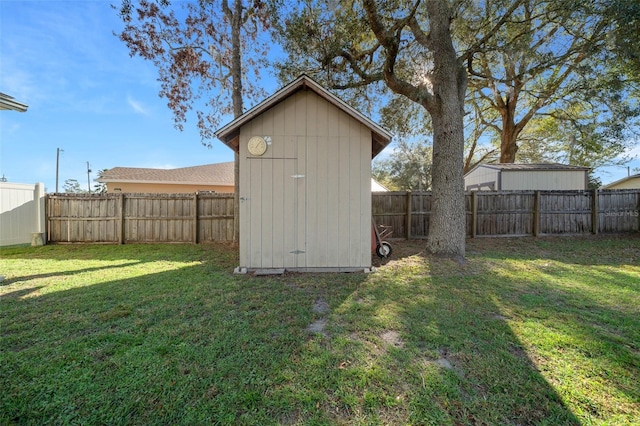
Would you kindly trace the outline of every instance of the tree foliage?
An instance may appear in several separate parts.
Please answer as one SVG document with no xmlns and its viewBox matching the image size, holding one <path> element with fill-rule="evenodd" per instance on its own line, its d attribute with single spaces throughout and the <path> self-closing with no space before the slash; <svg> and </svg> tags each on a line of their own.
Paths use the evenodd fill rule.
<svg viewBox="0 0 640 426">
<path fill-rule="evenodd" d="M 195 108 L 197 124 L 203 144 L 209 146 L 222 117 L 231 115 L 235 118 L 243 114 L 246 102 L 253 103 L 263 99 L 264 93 L 258 84 L 261 69 L 267 65 L 268 42 L 262 37 L 270 26 L 269 17 L 273 15 L 263 0 L 232 0 L 185 2 L 177 2 L 182 8 L 172 8 L 169 0 L 140 0 L 135 7 L 131 0 L 121 0 L 120 15 L 126 25 L 118 37 L 129 47 L 131 56 L 138 55 L 154 64 L 158 71 L 158 79 L 161 87 L 160 96 L 166 98 L 173 113 L 175 126 L 182 131 L 189 111 Z M 239 182 L 238 153 L 234 156 L 235 198 L 234 236 L 236 241 L 239 235 L 238 206 Z M 279 2 L 275 1 L 271 4 L 276 8 Z"/>
<path fill-rule="evenodd" d="M 452 34 L 456 49 L 470 76 L 465 111 L 466 143 L 464 169 L 468 171 L 479 162 L 493 161 L 512 162 L 537 158 L 543 161 L 564 161 L 591 167 L 624 160 L 622 153 L 634 142 L 640 111 L 638 107 L 640 56 L 640 3 L 634 0 L 501 0 L 489 2 L 463 0 L 455 3 L 452 21 Z M 353 1 L 338 9 L 335 2 L 306 2 L 301 12 L 305 19 L 291 19 L 284 45 L 299 61 L 281 66 L 282 75 L 303 70 L 318 74 L 334 87 L 352 89 L 350 96 L 359 96 L 361 105 L 382 99 L 387 103 L 379 111 L 384 125 L 403 138 L 431 133 L 430 116 L 420 104 L 388 91 L 381 96 L 381 85 L 356 86 L 343 84 L 336 76 L 337 72 L 322 58 L 333 51 L 345 50 L 341 43 L 352 31 L 361 34 L 355 43 L 367 44 L 372 39 L 357 21 L 357 2 Z M 389 11 L 395 6 L 398 17 L 403 8 L 425 9 L 425 1 L 405 2 L 385 2 Z M 349 14 L 350 22 L 337 29 L 326 22 Z M 423 72 L 409 67 L 407 71 L 418 77 Z M 341 58 L 346 62 L 362 59 L 356 56 L 346 57 Z M 299 38 L 316 40 L 311 43 L 296 43 Z M 553 133 L 537 131 L 556 127 Z"/>
<path fill-rule="evenodd" d="M 630 95 L 637 87 L 624 75 L 620 74 L 616 65 L 621 49 L 617 53 L 611 50 L 611 34 L 620 34 L 621 40 L 628 40 L 628 33 L 619 31 L 619 23 L 612 19 L 616 5 L 627 0 L 521 0 L 514 2 L 506 1 L 471 3 L 461 12 L 457 34 L 457 41 L 463 46 L 473 45 L 486 26 L 486 20 L 509 7 L 513 9 L 511 15 L 495 32 L 482 49 L 467 57 L 467 67 L 469 74 L 469 97 L 479 115 L 479 122 L 489 131 L 485 136 L 492 139 L 500 151 L 499 162 L 511 162 L 528 159 L 526 155 L 518 155 L 521 148 L 537 157 L 564 158 L 574 164 L 595 166 L 621 154 L 632 139 L 633 122 L 640 115 L 640 111 Z M 553 135 L 546 131 L 539 134 L 536 130 L 554 128 Z M 559 147 L 564 147 L 565 151 L 560 155 Z"/>
<path fill-rule="evenodd" d="M 427 191 L 431 189 L 431 171 L 432 149 L 429 143 L 425 141 L 420 141 L 410 142 L 405 139 L 398 141 L 394 149 L 387 158 L 374 161 L 372 168 L 372 173 L 375 179 L 382 183 L 390 189 L 394 190 L 415 191 Z"/>
<path fill-rule="evenodd" d="M 128 46 L 131 56 L 139 56 L 152 62 L 158 71 L 159 95 L 167 100 L 168 107 L 172 110 L 176 127 L 182 130 L 189 111 L 194 110 L 197 116 L 197 124 L 203 143 L 209 146 L 222 117 L 237 116 L 244 112 L 245 102 L 252 103 L 262 99 L 264 93 L 258 84 L 261 70 L 267 62 L 268 45 L 261 36 L 269 26 L 267 5 L 259 0 L 251 0 L 179 2 L 174 6 L 167 0 L 141 0 L 135 4 L 130 0 L 123 0 L 118 10 L 126 26 L 117 36 Z"/>
<path fill-rule="evenodd" d="M 97 182 L 97 180 L 105 176 L 103 175 L 109 170 L 107 169 L 102 169 L 97 172 L 97 177 L 93 180 L 95 181 L 94 186 L 94 193 L 99 194 L 103 194 L 107 193 L 107 184 L 102 182 Z"/>
<path fill-rule="evenodd" d="M 308 0 L 285 18 L 283 43 L 291 58 L 302 58 L 297 66 L 318 76 L 336 90 L 349 89 L 367 99 L 380 93 L 397 104 L 416 106 L 418 114 L 413 116 L 425 126 L 420 114 L 429 114 L 433 136 L 432 188 L 434 197 L 433 210 L 428 247 L 434 253 L 464 256 L 465 225 L 462 168 L 464 143 L 463 124 L 463 106 L 467 82 L 464 57 L 458 55 L 453 42 L 451 28 L 456 12 L 448 1 L 369 1 L 326 2 L 319 0 Z M 389 111 L 399 110 L 390 103 Z M 282 67 L 285 72 L 293 67 Z"/>
<path fill-rule="evenodd" d="M 79 194 L 88 193 L 88 191 L 82 188 L 78 181 L 75 179 L 66 179 L 63 185 L 63 191 L 66 193 L 75 193 Z"/>
</svg>

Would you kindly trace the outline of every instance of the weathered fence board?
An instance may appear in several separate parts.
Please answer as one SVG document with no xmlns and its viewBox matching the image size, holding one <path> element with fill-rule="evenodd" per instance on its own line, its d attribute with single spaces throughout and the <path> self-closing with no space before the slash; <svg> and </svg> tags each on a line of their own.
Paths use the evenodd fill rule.
<svg viewBox="0 0 640 426">
<path fill-rule="evenodd" d="M 112 195 L 97 197 L 90 197 L 71 194 L 48 194 L 46 198 L 46 209 L 49 241 L 58 242 L 117 242 L 118 232 L 117 226 L 119 217 L 116 215 L 118 198 Z"/>
<path fill-rule="evenodd" d="M 628 232 L 640 229 L 640 191 L 626 190 L 611 190 L 609 191 L 600 191 L 598 199 L 599 206 L 598 213 L 598 232 L 606 233 L 613 232 Z"/>
<path fill-rule="evenodd" d="M 465 197 L 466 221 L 466 234 L 471 237 L 482 236 L 492 237 L 499 236 L 511 236 L 631 232 L 640 230 L 640 190 L 593 190 L 587 191 L 476 191 L 467 193 Z M 392 227 L 395 238 L 423 238 L 428 236 L 431 205 L 431 192 L 381 192 L 373 194 L 372 204 L 374 218 L 378 224 Z"/>
<path fill-rule="evenodd" d="M 233 241 L 233 235 L 234 203 L 233 197 L 226 194 L 211 194 L 210 196 L 204 197 L 199 197 L 198 202 L 199 221 L 198 230 L 198 239 L 200 242 Z"/>
<path fill-rule="evenodd" d="M 172 242 L 183 243 L 194 242 L 233 241 L 233 194 L 197 193 L 197 194 L 48 194 L 47 199 L 47 219 L 49 234 L 47 239 L 51 242 L 91 243 L 133 243 Z"/>
<path fill-rule="evenodd" d="M 49 242 L 111 243 L 179 242 L 186 243 L 233 241 L 234 194 L 199 193 L 195 194 L 111 194 L 101 195 L 49 194 L 46 199 L 48 238 Z M 568 234 L 633 232 L 640 231 L 640 190 L 599 190 L 595 191 L 476 191 L 465 195 L 466 232 L 469 237 L 481 237 Z M 394 238 L 423 238 L 428 236 L 432 203 L 431 192 L 379 192 L 372 194 L 372 214 L 377 224 L 392 227 Z"/>
</svg>

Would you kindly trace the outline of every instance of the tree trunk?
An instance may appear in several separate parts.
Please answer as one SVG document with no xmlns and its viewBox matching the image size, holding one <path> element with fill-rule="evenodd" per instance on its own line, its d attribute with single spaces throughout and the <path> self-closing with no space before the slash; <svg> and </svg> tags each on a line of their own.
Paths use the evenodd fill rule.
<svg viewBox="0 0 640 426">
<path fill-rule="evenodd" d="M 431 253 L 453 257 L 460 261 L 464 260 L 465 252 L 466 224 L 463 171 L 464 149 L 463 117 L 464 111 L 464 101 L 467 84 L 466 70 L 459 61 L 451 39 L 450 28 L 450 13 L 446 1 L 428 1 L 427 5 L 431 21 L 431 33 L 434 49 L 434 79 L 433 83 L 434 101 L 428 108 L 431 115 L 434 129 L 432 179 L 432 190 L 433 198 L 427 248 Z"/>
<path fill-rule="evenodd" d="M 513 128 L 513 126 L 508 126 L 503 126 L 501 137 L 501 142 L 500 163 L 514 163 L 516 158 L 516 154 L 518 149 L 517 142 L 517 134 Z"/>
<path fill-rule="evenodd" d="M 447 102 L 447 98 L 443 97 L 442 113 L 432 114 L 434 131 L 432 177 L 432 191 L 433 197 L 427 247 L 431 253 L 456 257 L 462 259 L 465 255 L 466 221 L 464 197 L 463 162 L 464 141 L 463 134 L 462 117 L 456 102 L 457 96 L 453 96 L 452 102 Z"/>
<path fill-rule="evenodd" d="M 229 17 L 231 22 L 232 30 L 231 36 L 232 42 L 232 64 L 231 69 L 232 91 L 232 98 L 234 118 L 241 116 L 244 112 L 243 103 L 242 74 L 242 49 L 241 38 L 242 16 L 242 0 L 235 0 L 233 14 Z M 239 242 L 239 156 L 237 152 L 234 155 L 234 211 L 233 242 Z"/>
<path fill-rule="evenodd" d="M 518 149 L 517 142 L 517 138 L 520 132 L 517 129 L 515 121 L 515 109 L 517 102 L 517 97 L 511 92 L 506 95 L 506 101 L 504 107 L 500 109 L 500 111 L 502 118 L 502 131 L 500 136 L 501 140 L 500 153 L 500 163 L 515 163 L 516 155 Z"/>
</svg>

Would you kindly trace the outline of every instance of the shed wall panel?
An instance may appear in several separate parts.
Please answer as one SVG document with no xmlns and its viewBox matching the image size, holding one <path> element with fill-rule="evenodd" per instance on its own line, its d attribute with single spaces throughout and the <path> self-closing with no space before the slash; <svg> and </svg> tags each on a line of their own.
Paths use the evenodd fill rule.
<svg viewBox="0 0 640 426">
<path fill-rule="evenodd" d="M 563 171 L 551 170 L 540 171 L 534 170 L 503 170 L 501 179 L 502 183 L 501 190 L 586 190 L 586 172 L 581 170 L 574 171 L 574 170 Z"/>
<path fill-rule="evenodd" d="M 370 221 L 371 209 L 370 184 L 371 130 L 311 91 L 299 91 L 240 128 L 240 198 L 240 266 L 248 268 L 352 268 L 369 267 L 371 262 L 370 241 Z M 250 156 L 245 148 L 249 138 L 256 135 L 271 137 L 271 144 L 264 155 L 258 158 Z"/>
<path fill-rule="evenodd" d="M 466 190 L 498 190 L 499 180 L 499 170 L 482 166 L 480 166 L 465 176 L 464 181 Z M 489 186 L 481 186 L 479 185 L 493 184 L 493 187 Z"/>
</svg>

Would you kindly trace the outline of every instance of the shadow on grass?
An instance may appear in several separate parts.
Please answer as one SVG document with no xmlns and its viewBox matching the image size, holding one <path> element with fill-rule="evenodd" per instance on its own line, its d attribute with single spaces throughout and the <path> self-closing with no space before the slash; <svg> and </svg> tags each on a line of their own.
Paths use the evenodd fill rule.
<svg viewBox="0 0 640 426">
<path fill-rule="evenodd" d="M 0 423 L 175 424 L 511 424 L 576 424 L 601 421 L 604 413 L 624 416 L 625 402 L 640 398 L 625 377 L 638 377 L 637 319 L 629 309 L 638 291 L 629 288 L 629 305 L 619 306 L 620 291 L 630 272 L 618 272 L 615 262 L 595 266 L 600 276 L 590 278 L 592 267 L 575 276 L 585 287 L 573 287 L 564 280 L 576 271 L 560 261 L 540 262 L 539 248 L 512 249 L 505 240 L 500 247 L 488 249 L 472 241 L 468 264 L 463 266 L 425 255 L 421 244 L 394 243 L 394 256 L 374 274 L 287 274 L 281 277 L 236 276 L 230 272 L 237 263 L 234 253 L 223 247 L 166 248 L 190 266 L 42 295 L 4 299 L 0 311 L 1 365 Z M 154 247 L 137 247 L 138 258 L 113 254 L 115 259 L 165 259 Z M 588 397 L 591 391 L 603 395 L 614 392 L 610 408 L 600 399 Z M 311 333 L 307 327 L 318 320 L 327 320 L 323 333 Z M 610 282 L 598 295 L 588 291 L 597 281 Z M 596 385 L 584 388 L 585 378 L 596 380 Z M 514 257 L 522 261 L 519 267 L 508 264 Z M 590 370 L 581 372 L 580 361 Z M 541 247 L 552 252 L 561 248 Z M 570 376 L 572 368 L 581 375 Z"/>
<path fill-rule="evenodd" d="M 636 403 L 640 398 L 634 379 L 640 374 L 640 320 L 638 313 L 640 275 L 636 266 L 640 260 L 640 240 L 637 235 L 610 237 L 468 240 L 468 263 L 463 266 L 445 259 L 433 258 L 425 254 L 425 241 L 394 242 L 394 257 L 379 263 L 382 280 L 377 279 L 374 301 L 367 309 L 369 317 L 394 317 L 397 324 L 395 331 L 403 339 L 402 350 L 390 348 L 395 358 L 386 365 L 397 364 L 394 370 L 412 372 L 403 379 L 419 391 L 408 417 L 416 423 L 437 424 L 532 424 L 629 423 L 640 414 Z"/>
<path fill-rule="evenodd" d="M 491 279 L 481 279 L 476 276 L 468 280 L 462 275 L 453 273 L 459 266 L 453 261 L 441 271 L 439 265 L 450 262 L 442 259 L 430 259 L 431 271 L 430 297 L 428 301 L 413 301 L 406 305 L 403 314 L 405 327 L 411 339 L 408 343 L 424 354 L 425 372 L 437 370 L 441 379 L 437 381 L 427 380 L 421 393 L 424 407 L 416 413 L 416 419 L 428 422 L 452 422 L 458 424 L 580 424 L 573 412 L 565 404 L 554 388 L 543 376 L 538 367 L 529 356 L 519 337 L 515 335 L 503 311 L 494 301 Z"/>
<path fill-rule="evenodd" d="M 150 244 L 54 244 L 36 247 L 25 246 L 0 249 L 0 257 L 7 259 L 23 259 L 56 260 L 64 261 L 73 260 L 102 260 L 106 261 L 135 260 L 142 262 L 148 262 L 160 260 L 186 261 L 201 260 L 202 254 L 217 256 L 218 262 L 234 261 L 237 257 L 237 246 L 230 243 L 204 244 Z"/>
<path fill-rule="evenodd" d="M 315 337 L 305 329 L 320 314 L 313 311 L 313 303 L 320 298 L 333 305 L 347 297 L 364 278 L 364 274 L 341 274 L 337 282 L 328 275 L 317 276 L 305 275 L 268 279 L 232 275 L 224 262 L 220 263 L 215 251 L 205 250 L 202 257 L 210 259 L 194 266 L 23 298 L 30 289 L 19 289 L 3 302 L 0 312 L 0 330 L 2 342 L 0 386 L 3 390 L 0 400 L 0 423 L 53 424 L 271 424 L 301 415 L 308 405 L 304 400 L 306 392 L 278 394 L 302 366 L 294 362 Z"/>
<path fill-rule="evenodd" d="M 6 286 L 17 282 L 58 277 L 68 276 L 96 271 L 106 271 L 110 269 L 120 269 L 125 267 L 139 264 L 143 262 L 130 262 L 114 265 L 100 266 L 55 272 L 38 274 L 16 276 L 12 278 L 6 279 L 0 283 L 0 286 Z M 6 297 L 6 295 L 0 295 L 0 297 Z"/>
</svg>

